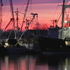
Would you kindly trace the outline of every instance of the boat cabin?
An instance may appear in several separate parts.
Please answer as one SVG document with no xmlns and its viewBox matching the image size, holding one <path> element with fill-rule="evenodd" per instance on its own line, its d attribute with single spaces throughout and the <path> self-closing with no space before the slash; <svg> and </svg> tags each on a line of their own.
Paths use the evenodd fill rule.
<svg viewBox="0 0 70 70">
<path fill-rule="evenodd" d="M 48 32 L 48 37 L 51 38 L 56 38 L 57 39 L 58 38 L 59 30 L 60 28 L 56 25 L 55 29 L 54 27 L 47 28 L 49 29 Z"/>
<path fill-rule="evenodd" d="M 62 29 L 60 28 L 56 25 L 55 29 L 54 27 L 47 28 L 49 29 L 48 32 L 48 37 L 50 38 L 61 39 L 61 37 Z M 63 34 L 62 39 L 70 39 L 70 25 L 68 28 L 64 27 L 63 30 Z"/>
</svg>

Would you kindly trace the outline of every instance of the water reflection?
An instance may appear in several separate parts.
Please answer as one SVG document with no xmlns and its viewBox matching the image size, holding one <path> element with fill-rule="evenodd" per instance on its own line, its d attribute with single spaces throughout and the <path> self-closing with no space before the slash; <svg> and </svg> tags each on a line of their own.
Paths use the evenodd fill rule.
<svg viewBox="0 0 70 70">
<path fill-rule="evenodd" d="M 36 68 L 36 70 L 44 70 L 42 69 L 47 70 L 70 70 L 70 56 L 60 55 L 43 55 L 37 59 Z"/>
<path fill-rule="evenodd" d="M 26 55 L 18 56 L 14 55 L 14 56 L 11 55 L 9 56 L 0 57 L 0 70 L 70 70 L 70 56 L 60 55 Z"/>
<path fill-rule="evenodd" d="M 15 56 L 17 55 L 13 56 L 9 55 L 11 56 L 0 57 L 0 70 L 34 70 L 34 68 L 36 61 L 37 57 L 29 55 Z"/>
</svg>

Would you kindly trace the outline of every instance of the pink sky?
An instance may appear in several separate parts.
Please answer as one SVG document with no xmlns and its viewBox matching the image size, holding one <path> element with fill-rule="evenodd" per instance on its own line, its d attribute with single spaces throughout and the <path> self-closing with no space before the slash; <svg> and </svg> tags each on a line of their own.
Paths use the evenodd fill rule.
<svg viewBox="0 0 70 70">
<path fill-rule="evenodd" d="M 48 26 L 49 24 L 52 25 L 52 21 L 49 20 L 54 20 L 55 19 L 58 20 L 59 17 L 62 11 L 62 7 L 61 6 L 57 6 L 57 5 L 62 5 L 62 3 L 55 3 L 56 2 L 56 0 L 53 1 L 54 3 L 51 3 L 51 0 L 44 0 L 44 1 L 43 0 L 40 1 L 40 0 L 39 1 L 38 0 L 36 1 L 36 0 L 34 0 L 32 1 L 30 0 L 30 3 L 35 3 L 35 4 L 29 4 L 28 10 L 27 10 L 26 18 L 30 20 L 32 18 L 32 15 L 30 13 L 38 13 L 38 19 L 36 17 L 32 23 L 32 26 L 35 26 L 36 23 L 37 23 L 37 20 L 40 24 L 44 23 L 43 24 L 46 23 Z M 4 28 L 10 20 L 10 19 L 12 16 L 11 15 L 10 5 L 8 4 L 6 6 L 3 6 L 3 13 L 2 13 L 3 16 L 2 16 L 3 21 L 2 21 L 2 28 Z M 17 9 L 18 8 L 19 12 L 24 13 L 26 5 L 25 3 L 27 3 L 27 1 L 24 2 L 25 5 L 22 4 L 22 2 L 17 3 L 18 1 L 16 3 L 15 2 L 13 4 L 14 9 L 13 10 L 14 10 L 14 13 Z M 19 13 L 19 22 L 20 24 L 19 24 L 19 27 L 20 27 L 23 19 L 23 16 L 25 15 Z M 58 24 L 60 26 L 60 23 L 61 23 L 61 18 Z M 13 15 L 15 16 L 16 19 L 16 14 Z M 61 0 L 60 2 L 62 2 Z M 25 27 L 25 24 L 24 27 Z M 17 20 L 15 19 L 15 20 Z M 57 1 L 58 2 L 58 1 Z M 14 4 L 15 3 L 15 4 Z M 12 24 L 11 24 L 12 25 Z"/>
</svg>

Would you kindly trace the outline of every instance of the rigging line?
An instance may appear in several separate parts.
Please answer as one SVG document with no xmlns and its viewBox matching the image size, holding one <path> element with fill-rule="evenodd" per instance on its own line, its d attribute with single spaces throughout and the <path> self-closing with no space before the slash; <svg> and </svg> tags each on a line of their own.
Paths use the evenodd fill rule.
<svg viewBox="0 0 70 70">
<path fill-rule="evenodd" d="M 27 4 L 24 15 L 23 22 L 22 21 L 21 32 L 22 30 L 22 29 L 25 17 L 26 17 L 26 15 L 29 3 L 29 0 L 28 0 Z"/>
<path fill-rule="evenodd" d="M 21 23 L 21 15 L 18 16 L 20 16 L 19 19 L 18 24 L 19 22 L 20 28 L 22 24 Z"/>
<path fill-rule="evenodd" d="M 8 0 L 5 0 L 4 12 L 5 12 L 7 1 Z"/>
<path fill-rule="evenodd" d="M 20 20 L 19 22 L 19 27 L 21 27 Z"/>
<path fill-rule="evenodd" d="M 6 7 L 7 1 L 8 0 L 5 0 L 5 2 L 4 11 L 3 9 L 4 13 L 2 13 L 3 16 L 5 14 L 5 10 L 7 6 Z M 7 17 L 8 17 L 8 16 L 7 15 Z"/>
<path fill-rule="evenodd" d="M 31 10 L 32 12 L 32 0 L 30 0 L 30 4 Z"/>
<path fill-rule="evenodd" d="M 58 22 L 60 18 L 62 14 L 62 13 L 61 13 L 58 19 Z"/>
<path fill-rule="evenodd" d="M 62 14 L 62 11 L 61 13 L 57 21 L 59 21 L 60 18 Z M 58 0 L 58 4 L 59 2 L 59 0 Z"/>
<path fill-rule="evenodd" d="M 12 30 L 11 30 L 8 36 L 8 40 L 12 32 Z M 13 25 L 12 28 L 13 30 Z"/>
<path fill-rule="evenodd" d="M 53 19 L 57 10 L 58 6 L 57 5 L 53 16 Z M 58 0 L 58 4 L 59 2 L 59 0 Z"/>
<path fill-rule="evenodd" d="M 60 18 L 62 14 L 62 10 L 58 18 L 58 16 L 57 15 L 58 19 L 57 21 L 59 21 Z"/>
<path fill-rule="evenodd" d="M 25 1 L 20 10 L 20 12 L 23 8 L 26 2 L 26 0 Z"/>
<path fill-rule="evenodd" d="M 10 0 L 10 5 L 12 14 L 12 18 L 14 18 L 13 7 L 13 5 L 12 0 Z"/>
</svg>

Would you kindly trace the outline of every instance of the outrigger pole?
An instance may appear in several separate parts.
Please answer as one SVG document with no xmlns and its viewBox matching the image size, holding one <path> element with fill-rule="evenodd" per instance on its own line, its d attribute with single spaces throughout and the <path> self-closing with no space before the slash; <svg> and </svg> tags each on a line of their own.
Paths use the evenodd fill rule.
<svg viewBox="0 0 70 70">
<path fill-rule="evenodd" d="M 35 14 L 33 13 L 30 14 L 34 16 L 33 17 L 31 21 L 30 20 L 30 24 L 29 22 L 28 25 L 25 29 L 22 34 L 18 40 L 19 41 L 27 30 L 32 21 L 34 20 L 36 14 L 37 16 L 39 14 L 35 13 Z"/>
<path fill-rule="evenodd" d="M 6 29 L 9 25 L 14 19 L 12 18 L 7 25 L 0 35 L 0 37 L 1 37 L 3 33 L 4 33 Z"/>
<path fill-rule="evenodd" d="M 15 38 L 16 40 L 16 35 L 15 28 L 14 17 L 13 9 L 12 0 L 10 0 L 10 4 L 12 13 L 12 17 L 10 21 L 5 28 L 0 35 L 0 38 L 5 31 L 9 24 L 13 21 L 14 32 L 15 34 Z M 0 0 L 1 1 L 3 0 Z"/>
</svg>

